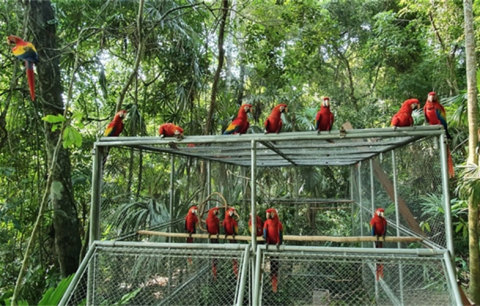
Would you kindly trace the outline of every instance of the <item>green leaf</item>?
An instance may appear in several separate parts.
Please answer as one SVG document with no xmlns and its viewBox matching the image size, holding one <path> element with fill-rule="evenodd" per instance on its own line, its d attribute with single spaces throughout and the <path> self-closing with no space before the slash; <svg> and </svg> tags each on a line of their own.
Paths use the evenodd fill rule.
<svg viewBox="0 0 480 306">
<path fill-rule="evenodd" d="M 65 128 L 63 135 L 63 144 L 64 148 L 67 148 L 72 146 L 75 147 L 80 147 L 82 144 L 82 137 L 80 133 L 77 130 L 70 126 L 69 126 Z"/>
<path fill-rule="evenodd" d="M 58 123 L 65 122 L 66 120 L 66 119 L 63 115 L 59 114 L 60 115 L 48 115 L 42 118 L 42 120 L 46 121 L 46 122 L 54 124 L 54 123 Z"/>
<path fill-rule="evenodd" d="M 50 287 L 44 294 L 42 298 L 39 302 L 38 305 L 58 305 L 65 292 L 67 289 L 75 274 L 73 274 L 68 277 L 63 279 L 57 286 L 56 288 Z"/>
</svg>

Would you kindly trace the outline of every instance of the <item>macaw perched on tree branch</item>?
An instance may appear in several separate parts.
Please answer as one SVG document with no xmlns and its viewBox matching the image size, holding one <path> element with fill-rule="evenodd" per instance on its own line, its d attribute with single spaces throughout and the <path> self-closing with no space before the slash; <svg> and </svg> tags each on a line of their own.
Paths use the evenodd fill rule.
<svg viewBox="0 0 480 306">
<path fill-rule="evenodd" d="M 372 236 L 376 236 L 378 240 L 374 243 L 376 248 L 383 248 L 383 242 L 379 241 L 380 236 L 381 238 L 382 236 L 384 241 L 387 231 L 387 221 L 384 216 L 384 208 L 378 208 L 375 212 L 370 222 Z M 383 264 L 376 264 L 376 279 L 378 280 L 383 277 Z"/>
<path fill-rule="evenodd" d="M 406 99 L 408 100 L 404 101 L 399 111 L 392 117 L 391 124 L 394 128 L 395 129 L 398 127 L 405 127 L 412 126 L 414 122 L 412 115 L 413 110 L 415 109 L 419 109 L 420 108 L 420 104 L 418 100 L 419 99 Z"/>
<path fill-rule="evenodd" d="M 322 131 L 331 131 L 333 124 L 334 120 L 334 116 L 332 112 L 330 110 L 330 98 L 328 97 L 324 97 L 323 102 L 319 111 L 317 112 L 315 120 L 315 127 L 319 134 Z"/>
<path fill-rule="evenodd" d="M 444 108 L 439 102 L 437 94 L 434 92 L 429 92 L 424 108 L 425 121 L 431 125 L 439 125 L 441 124 L 444 128 L 447 138 L 450 139 L 452 138 L 448 130 L 448 126 L 446 118 L 446 113 Z M 450 178 L 454 178 L 455 174 L 453 163 L 453 161 L 450 150 L 447 143 L 447 159 L 448 173 Z"/>
<path fill-rule="evenodd" d="M 279 219 L 277 210 L 274 208 L 270 208 L 266 210 L 266 220 L 264 223 L 263 236 L 266 242 L 267 250 L 269 244 L 275 244 L 278 249 L 283 240 L 283 226 Z M 279 262 L 277 258 L 272 256 L 270 260 L 270 269 L 272 288 L 272 292 L 276 293 L 278 289 L 278 280 Z"/>
<path fill-rule="evenodd" d="M 281 114 L 286 112 L 288 111 L 287 106 L 286 104 L 279 104 L 273 108 L 271 113 L 264 123 L 265 131 L 266 135 L 268 133 L 279 133 L 282 127 L 283 123 L 282 119 L 281 118 Z"/>
<path fill-rule="evenodd" d="M 34 45 L 30 42 L 25 41 L 19 37 L 14 35 L 7 36 L 7 42 L 10 46 L 10 44 L 16 44 L 12 49 L 13 54 L 19 59 L 24 61 L 25 63 L 27 78 L 31 99 L 33 101 L 35 101 L 35 90 L 34 73 L 33 66 L 38 63 L 38 54 L 36 49 Z"/>
<path fill-rule="evenodd" d="M 247 115 L 251 110 L 253 105 L 249 104 L 242 104 L 238 112 L 237 116 L 229 125 L 223 133 L 224 135 L 233 134 L 245 134 L 247 131 L 249 127 L 248 117 Z"/>
</svg>

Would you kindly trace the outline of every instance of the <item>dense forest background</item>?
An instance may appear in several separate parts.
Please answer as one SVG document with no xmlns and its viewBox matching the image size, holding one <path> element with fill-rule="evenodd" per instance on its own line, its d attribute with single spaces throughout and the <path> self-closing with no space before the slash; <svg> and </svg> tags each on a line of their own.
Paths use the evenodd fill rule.
<svg viewBox="0 0 480 306">
<path fill-rule="evenodd" d="M 0 32 L 5 37 L 14 33 L 37 45 L 40 61 L 36 69 L 37 101 L 31 102 L 23 65 L 12 54 L 6 42 L 0 49 L 0 302 L 12 295 L 40 205 L 45 202 L 44 211 L 25 273 L 20 299 L 36 304 L 44 291 L 77 270 L 87 242 L 93 144 L 118 109 L 127 109 L 128 117 L 123 135 L 129 136 L 156 135 L 159 123 L 172 122 L 183 126 L 186 135 L 221 134 L 242 102 L 255 105 L 250 124 L 260 127 L 274 105 L 283 101 L 290 106 L 283 131 L 311 130 L 322 96 L 330 96 L 335 119 L 334 130 L 347 120 L 356 128 L 388 127 L 392 116 L 404 100 L 414 97 L 424 103 L 429 91 L 436 91 L 446 109 L 450 131 L 453 137 L 450 146 L 455 164 L 460 167 L 466 161 L 468 136 L 463 1 L 425 0 L 420 1 L 386 0 L 289 1 L 285 0 L 231 0 L 198 2 L 186 0 L 96 1 L 6 1 L 0 2 Z M 112 200 L 123 204 L 122 209 L 137 207 L 129 217 L 118 216 L 117 226 L 127 231 L 142 222 L 153 222 L 147 215 L 153 198 L 160 201 L 168 195 L 169 174 L 160 167 L 146 166 L 139 182 L 138 173 L 129 171 L 135 164 L 149 165 L 148 157 L 139 161 L 126 151 L 116 152 L 104 171 L 116 180 L 114 184 L 105 183 L 106 193 L 116 190 L 118 196 Z M 463 180 L 461 170 L 450 184 L 455 224 L 457 266 L 462 284 L 468 288 L 468 264 L 467 195 L 460 193 Z M 310 175 L 308 188 L 346 188 L 340 174 L 321 170 L 302 173 L 302 177 Z M 176 183 L 190 191 L 198 178 L 187 178 Z M 180 171 L 188 172 L 192 164 L 188 161 L 177 166 Z M 275 170 L 277 175 L 292 179 L 297 174 Z M 421 112 L 414 114 L 416 125 L 425 123 Z M 477 1 L 474 5 L 474 15 L 480 10 Z"/>
</svg>

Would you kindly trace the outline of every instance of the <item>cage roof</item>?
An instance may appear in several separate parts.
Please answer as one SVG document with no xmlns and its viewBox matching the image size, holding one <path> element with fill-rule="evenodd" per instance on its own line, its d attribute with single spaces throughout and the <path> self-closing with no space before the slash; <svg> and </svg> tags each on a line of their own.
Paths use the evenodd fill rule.
<svg viewBox="0 0 480 306">
<path fill-rule="evenodd" d="M 321 166 L 330 165 L 334 166 L 351 165 L 426 137 L 437 136 L 444 134 L 443 126 L 436 126 L 419 126 L 393 129 L 389 128 L 338 130 L 318 133 L 314 131 L 296 132 L 287 132 L 276 134 L 269 134 L 257 133 L 237 135 L 223 135 L 185 136 L 182 140 L 174 137 L 161 138 L 157 136 L 141 137 L 102 137 L 95 143 L 95 147 L 116 147 L 133 148 L 148 151 L 194 157 L 201 159 L 242 166 L 251 166 L 253 158 L 257 166 L 264 167 L 295 166 Z"/>
</svg>

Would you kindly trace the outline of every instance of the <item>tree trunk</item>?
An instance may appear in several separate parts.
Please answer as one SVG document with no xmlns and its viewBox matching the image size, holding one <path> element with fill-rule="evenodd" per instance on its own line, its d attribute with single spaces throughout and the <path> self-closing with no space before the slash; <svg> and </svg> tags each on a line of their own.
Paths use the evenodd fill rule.
<svg viewBox="0 0 480 306">
<path fill-rule="evenodd" d="M 478 156 L 476 151 L 478 143 L 478 136 L 477 132 L 478 126 L 477 118 L 478 114 L 477 103 L 477 91 L 475 47 L 475 36 L 473 22 L 472 0 L 464 0 L 464 12 L 466 63 L 468 106 L 469 136 L 469 150 L 468 163 L 478 165 Z M 469 213 L 468 217 L 469 237 L 469 258 L 470 278 L 469 289 L 472 300 L 476 305 L 480 304 L 480 267 L 479 232 L 479 215 L 478 204 L 472 195 L 468 201 L 468 205 Z"/>
<path fill-rule="evenodd" d="M 223 9 L 220 25 L 218 37 L 218 63 L 213 82 L 212 86 L 210 106 L 206 122 L 205 133 L 207 135 L 211 133 L 212 127 L 212 121 L 216 103 L 216 99 L 218 84 L 220 80 L 220 74 L 223 66 L 225 53 L 224 46 L 224 37 L 226 21 L 228 15 L 229 7 L 228 0 L 222 0 L 222 11 Z"/>
<path fill-rule="evenodd" d="M 59 63 L 60 59 L 56 42 L 56 36 L 55 17 L 50 1 L 37 0 L 28 2 L 29 17 L 29 27 L 33 32 L 33 43 L 36 45 L 40 61 L 37 67 L 37 83 L 40 94 L 35 103 L 41 103 L 44 115 L 63 115 L 64 107 L 62 92 Z M 67 276 L 75 272 L 78 268 L 81 243 L 78 218 L 74 200 L 73 188 L 71 178 L 71 165 L 69 151 L 61 147 L 59 152 L 56 166 L 52 174 L 52 186 L 50 190 L 50 200 L 54 208 L 53 222 L 55 233 L 55 245 L 62 276 Z M 52 132 L 50 123 L 45 123 L 45 137 L 48 157 L 51 161 L 59 135 L 59 130 Z"/>
</svg>

